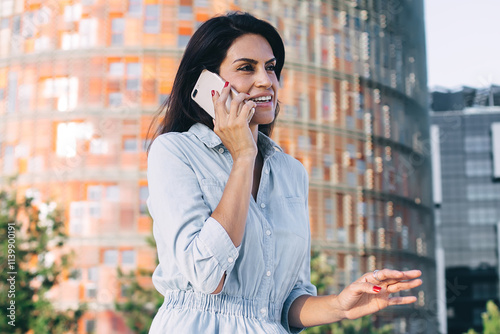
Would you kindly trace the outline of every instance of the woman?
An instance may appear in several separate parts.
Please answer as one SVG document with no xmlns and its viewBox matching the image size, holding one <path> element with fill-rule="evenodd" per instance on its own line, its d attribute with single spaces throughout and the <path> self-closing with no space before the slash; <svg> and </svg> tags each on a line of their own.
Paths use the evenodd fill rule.
<svg viewBox="0 0 500 334">
<path fill-rule="evenodd" d="M 392 298 L 388 294 L 420 286 L 420 270 L 402 272 L 388 269 L 364 275 L 337 295 L 316 297 L 316 288 L 310 283 L 310 238 L 307 201 L 308 181 L 305 169 L 299 162 L 283 152 L 269 137 L 278 111 L 278 84 L 284 61 L 284 47 L 280 36 L 272 26 L 248 14 L 235 13 L 210 19 L 197 30 L 188 44 L 177 73 L 170 98 L 164 107 L 165 115 L 150 149 L 148 160 L 149 208 L 154 221 L 154 231 L 160 262 L 153 276 L 154 285 L 166 299 L 154 319 L 149 333 L 296 333 L 306 327 L 361 317 L 391 305 L 413 303 L 415 296 Z M 190 94 L 203 68 L 216 73 L 227 81 L 221 92 L 212 91 L 215 114 L 214 120 L 190 98 Z M 239 92 L 226 111 L 226 103 L 231 87 Z"/>
</svg>

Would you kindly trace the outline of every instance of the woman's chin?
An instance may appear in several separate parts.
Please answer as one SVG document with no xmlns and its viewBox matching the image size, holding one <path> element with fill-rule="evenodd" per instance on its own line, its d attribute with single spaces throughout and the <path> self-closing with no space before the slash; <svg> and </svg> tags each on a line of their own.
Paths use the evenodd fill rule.
<svg viewBox="0 0 500 334">
<path fill-rule="evenodd" d="M 265 112 L 263 113 L 256 113 L 251 120 L 250 122 L 251 126 L 252 124 L 257 125 L 264 125 L 272 123 L 274 120 L 274 112 Z"/>
<path fill-rule="evenodd" d="M 250 122 L 250 125 L 264 125 L 272 123 L 274 119 L 274 117 L 270 118 L 271 117 L 267 117 L 264 119 L 257 117 L 256 119 L 255 115 Z"/>
</svg>

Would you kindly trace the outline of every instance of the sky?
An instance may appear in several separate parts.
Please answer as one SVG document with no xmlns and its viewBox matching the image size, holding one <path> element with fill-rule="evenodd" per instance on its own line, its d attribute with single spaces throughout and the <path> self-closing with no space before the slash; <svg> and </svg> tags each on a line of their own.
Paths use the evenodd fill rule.
<svg viewBox="0 0 500 334">
<path fill-rule="evenodd" d="M 488 87 L 492 84 L 500 85 L 500 0 L 425 0 L 426 37 L 427 43 L 427 53 L 428 85 L 431 89 L 440 87 L 452 89 L 457 89 L 465 85 L 480 88 Z"/>
</svg>

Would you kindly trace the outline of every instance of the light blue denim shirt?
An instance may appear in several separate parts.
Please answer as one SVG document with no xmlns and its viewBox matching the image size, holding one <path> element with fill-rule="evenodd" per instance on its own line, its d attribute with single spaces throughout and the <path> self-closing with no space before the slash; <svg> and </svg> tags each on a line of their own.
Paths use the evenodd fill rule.
<svg viewBox="0 0 500 334">
<path fill-rule="evenodd" d="M 148 207 L 154 221 L 153 230 L 159 257 L 159 264 L 153 275 L 153 281 L 156 288 L 166 299 L 154 319 L 149 333 L 298 333 L 301 328 L 289 328 L 288 313 L 293 300 L 302 295 L 316 295 L 316 289 L 310 282 L 310 233 L 308 217 L 308 176 L 300 162 L 283 152 L 273 141 L 259 132 L 258 146 L 264 160 L 257 200 L 251 199 L 243 239 L 240 247 L 235 247 L 225 230 L 216 220 L 210 217 L 220 200 L 232 167 L 232 157 L 217 135 L 206 126 L 198 123 L 192 126 L 187 132 L 162 134 L 153 141 L 148 158 L 148 178 L 149 190 Z M 211 294 L 217 287 L 225 271 L 227 275 L 222 292 L 216 295 Z"/>
</svg>

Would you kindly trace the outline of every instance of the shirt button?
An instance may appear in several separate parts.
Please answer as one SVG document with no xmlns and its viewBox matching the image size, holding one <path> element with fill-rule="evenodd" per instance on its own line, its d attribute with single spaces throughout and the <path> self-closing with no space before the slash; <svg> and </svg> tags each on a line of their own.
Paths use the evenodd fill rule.
<svg viewBox="0 0 500 334">
<path fill-rule="evenodd" d="M 265 208 L 266 206 L 266 204 L 264 203 L 262 203 L 260 204 L 261 208 Z"/>
<path fill-rule="evenodd" d="M 271 231 L 270 230 L 266 230 L 266 232 L 265 232 L 267 236 L 270 236 L 271 235 Z"/>
<path fill-rule="evenodd" d="M 264 315 L 266 312 L 266 308 L 261 308 L 260 311 L 260 313 Z"/>
<path fill-rule="evenodd" d="M 222 147 L 218 149 L 218 152 L 222 154 L 223 152 L 224 154 L 224 147 L 223 149 Z"/>
<path fill-rule="evenodd" d="M 271 271 L 267 271 L 266 274 L 268 277 L 271 276 Z"/>
<path fill-rule="evenodd" d="M 229 263 L 233 263 L 234 261 L 235 260 L 231 257 L 229 257 L 228 260 Z"/>
<path fill-rule="evenodd" d="M 265 169 L 264 172 L 265 174 L 269 174 L 269 169 Z"/>
</svg>

